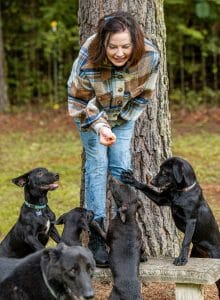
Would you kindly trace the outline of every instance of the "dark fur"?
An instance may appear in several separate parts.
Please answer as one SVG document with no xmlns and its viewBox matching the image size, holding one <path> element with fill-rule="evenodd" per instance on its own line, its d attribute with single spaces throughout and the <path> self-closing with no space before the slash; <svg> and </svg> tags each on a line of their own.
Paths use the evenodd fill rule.
<svg viewBox="0 0 220 300">
<path fill-rule="evenodd" d="M 191 257 L 201 257 L 220 258 L 220 234 L 218 226 L 213 214 L 203 195 L 202 190 L 197 181 L 195 173 L 191 165 L 185 160 L 178 157 L 173 157 L 166 160 L 161 166 L 159 172 L 151 182 L 153 186 L 160 189 L 160 191 L 153 190 L 149 185 L 138 182 L 133 176 L 132 172 L 126 170 L 122 175 L 122 179 L 123 181 L 132 185 L 141 191 L 155 203 L 160 206 L 170 206 L 173 218 L 176 225 L 179 230 L 185 233 L 180 254 L 174 261 L 174 265 L 182 265 L 187 264 L 191 241 L 193 245 L 191 253 Z M 220 282 L 218 280 L 217 284 L 220 293 Z"/>
<path fill-rule="evenodd" d="M 140 203 L 136 196 L 135 190 L 129 186 L 125 185 L 113 178 L 111 178 L 110 183 L 111 192 L 117 206 L 118 211 L 116 217 L 110 224 L 107 235 L 107 243 L 110 249 L 109 256 L 109 263 L 113 278 L 113 287 L 109 299 L 112 300 L 138 300 L 142 299 L 141 295 L 139 278 L 138 277 L 140 258 L 140 254 L 142 245 L 141 232 L 136 219 L 136 213 L 140 205 Z"/>
<path fill-rule="evenodd" d="M 63 242 L 67 245 L 72 246 L 78 245 L 82 245 L 81 238 L 82 231 L 89 235 L 89 226 L 93 220 L 94 214 L 91 210 L 87 210 L 84 208 L 77 207 L 64 214 L 60 216 L 56 222 L 57 225 L 64 224 L 63 233 L 62 231 L 61 238 L 61 242 Z"/>
<path fill-rule="evenodd" d="M 13 271 L 15 267 L 21 260 L 22 259 L 16 258 L 0 257 L 0 282 L 1 282 Z"/>
<path fill-rule="evenodd" d="M 57 182 L 60 176 L 56 173 L 48 172 L 48 170 L 44 168 L 36 168 L 31 171 L 11 180 L 17 185 L 24 188 L 24 200 L 33 205 L 46 205 L 46 207 L 38 210 L 34 208 L 30 208 L 24 203 L 21 208 L 19 217 L 16 223 L 2 241 L 0 245 L 0 256 L 21 258 L 45 247 L 50 237 L 56 242 L 60 241 L 59 235 L 54 225 L 55 219 L 55 215 L 47 204 L 48 202 L 47 195 L 48 191 L 56 189 L 58 186 Z"/>
<path fill-rule="evenodd" d="M 85 248 L 80 246 L 69 247 L 61 243 L 57 247 L 44 249 L 19 260 L 19 262 L 10 273 L 0 284 L 0 300 L 54 300 L 55 298 L 61 300 L 76 300 L 80 297 L 84 297 L 84 299 L 91 299 L 95 295 L 91 285 L 91 279 L 95 267 L 95 263 L 91 251 Z M 8 258 L 9 264 L 15 259 Z M 0 266 L 1 264 L 1 260 L 6 258 L 0 258 Z M 45 275 L 46 280 L 44 279 L 43 274 Z"/>
</svg>

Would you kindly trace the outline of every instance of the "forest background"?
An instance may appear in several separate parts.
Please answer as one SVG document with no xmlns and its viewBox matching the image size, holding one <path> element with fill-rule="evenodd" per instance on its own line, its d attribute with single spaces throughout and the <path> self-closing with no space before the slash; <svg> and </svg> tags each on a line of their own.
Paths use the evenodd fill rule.
<svg viewBox="0 0 220 300">
<path fill-rule="evenodd" d="M 1 38 L 0 65 L 4 68 L 4 73 L 0 74 L 1 90 L 5 92 L 4 97 L 0 96 L 0 111 L 15 111 L 22 108 L 26 109 L 28 105 L 42 104 L 46 106 L 58 106 L 66 103 L 66 82 L 70 72 L 72 63 L 79 49 L 79 41 L 77 21 L 78 1 L 71 1 L 31 0 L 27 2 L 6 0 L 0 3 L 1 15 L 1 27 L 2 31 Z M 220 23 L 219 19 L 220 11 L 220 0 L 165 0 L 164 5 L 167 34 L 167 57 L 169 77 L 169 96 L 171 107 L 193 109 L 199 105 L 220 105 L 219 79 L 220 59 Z"/>
</svg>

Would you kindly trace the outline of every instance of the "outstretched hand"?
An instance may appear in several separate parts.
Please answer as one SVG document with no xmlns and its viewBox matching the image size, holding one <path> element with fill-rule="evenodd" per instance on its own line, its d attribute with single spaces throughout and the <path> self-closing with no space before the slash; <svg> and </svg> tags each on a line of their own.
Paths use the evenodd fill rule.
<svg viewBox="0 0 220 300">
<path fill-rule="evenodd" d="M 131 185 L 134 185 L 135 181 L 135 179 L 133 175 L 133 172 L 130 170 L 125 170 L 127 171 L 123 171 L 121 175 L 121 178 L 123 182 Z"/>
<path fill-rule="evenodd" d="M 104 126 L 102 127 L 101 127 L 99 132 L 100 136 L 100 143 L 106 146 L 110 146 L 115 143 L 116 139 L 116 137 L 114 133 L 112 132 L 110 128 Z"/>
</svg>

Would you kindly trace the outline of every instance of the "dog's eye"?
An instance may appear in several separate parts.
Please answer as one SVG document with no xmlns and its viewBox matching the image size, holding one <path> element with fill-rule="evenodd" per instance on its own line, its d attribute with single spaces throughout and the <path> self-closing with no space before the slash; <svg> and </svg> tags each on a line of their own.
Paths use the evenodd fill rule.
<svg viewBox="0 0 220 300">
<path fill-rule="evenodd" d="M 72 268 L 69 272 L 69 276 L 71 277 L 75 277 L 77 273 L 78 275 L 79 271 L 79 267 L 77 264 L 72 267 Z"/>
<path fill-rule="evenodd" d="M 37 174 L 38 177 L 42 177 L 44 175 L 43 171 L 39 171 Z"/>
<path fill-rule="evenodd" d="M 167 171 L 163 170 L 162 169 L 161 173 L 164 177 L 168 176 L 168 175 Z"/>
<path fill-rule="evenodd" d="M 89 264 L 87 264 L 86 267 L 87 273 L 90 274 L 91 277 L 93 277 L 94 270 L 92 266 Z"/>
</svg>

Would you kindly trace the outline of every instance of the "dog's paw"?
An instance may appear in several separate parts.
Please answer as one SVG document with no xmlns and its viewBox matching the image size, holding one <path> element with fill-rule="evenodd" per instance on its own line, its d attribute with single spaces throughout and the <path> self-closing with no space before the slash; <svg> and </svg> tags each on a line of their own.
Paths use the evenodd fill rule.
<svg viewBox="0 0 220 300">
<path fill-rule="evenodd" d="M 134 173 L 130 170 L 125 170 L 127 171 L 123 171 L 121 175 L 121 178 L 124 183 L 131 184 L 131 185 L 134 184 L 135 180 L 133 174 Z"/>
<path fill-rule="evenodd" d="M 185 265 L 188 261 L 187 257 L 184 257 L 180 256 L 176 258 L 175 257 L 173 264 L 177 266 L 181 266 Z"/>
</svg>

